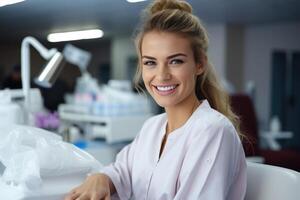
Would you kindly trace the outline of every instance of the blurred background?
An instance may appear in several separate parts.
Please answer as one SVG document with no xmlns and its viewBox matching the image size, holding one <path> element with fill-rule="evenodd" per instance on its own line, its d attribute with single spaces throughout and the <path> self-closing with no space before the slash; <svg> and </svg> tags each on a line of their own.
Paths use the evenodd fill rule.
<svg viewBox="0 0 300 200">
<path fill-rule="evenodd" d="M 242 118 L 242 129 L 248 136 L 249 141 L 244 146 L 251 144 L 246 153 L 250 156 L 255 156 L 264 162 L 294 169 L 300 171 L 300 125 L 299 121 L 300 109 L 300 42 L 300 1 L 294 0 L 208 0 L 186 0 L 193 6 L 194 12 L 201 19 L 208 31 L 210 40 L 209 53 L 209 59 L 214 65 L 226 88 L 233 99 L 233 108 Z M 21 78 L 21 44 L 23 39 L 28 36 L 34 37 L 47 48 L 56 48 L 62 52 L 67 43 L 75 46 L 80 49 L 90 53 L 90 62 L 86 68 L 89 80 L 96 81 L 98 86 L 105 85 L 120 89 L 127 84 L 130 89 L 137 62 L 137 58 L 133 41 L 134 31 L 138 25 L 141 12 L 151 1 L 149 0 L 133 3 L 123 0 L 26 0 L 18 3 L 0 7 L 0 87 L 15 89 L 22 87 Z M 52 113 L 56 111 L 61 124 L 73 125 L 78 128 L 81 135 L 88 130 L 97 132 L 97 128 L 86 125 L 100 121 L 87 120 L 81 125 L 80 118 L 68 118 L 63 111 L 69 110 L 63 107 L 59 113 L 59 105 L 77 103 L 81 105 L 93 102 L 100 99 L 98 92 L 104 90 L 89 91 L 89 96 L 82 96 L 76 87 L 83 73 L 75 64 L 66 63 L 52 88 L 41 88 L 32 82 L 31 87 L 39 87 L 41 92 L 45 109 Z M 47 37 L 49 33 L 86 30 L 89 29 L 102 29 L 103 37 L 95 39 L 63 42 L 48 42 Z M 30 79 L 37 77 L 45 61 L 34 48 L 30 49 Z M 161 112 L 161 108 L 155 108 L 151 103 L 149 110 L 142 112 L 155 114 Z M 108 93 L 118 99 L 124 99 L 124 94 L 113 94 L 109 89 Z M 98 112 L 92 113 L 99 117 L 102 107 L 97 106 Z M 73 94 L 73 100 L 68 101 L 68 94 Z M 114 122 L 106 121 L 101 127 Z M 107 116 L 112 116 L 110 109 Z M 132 111 L 126 111 L 129 116 Z"/>
</svg>

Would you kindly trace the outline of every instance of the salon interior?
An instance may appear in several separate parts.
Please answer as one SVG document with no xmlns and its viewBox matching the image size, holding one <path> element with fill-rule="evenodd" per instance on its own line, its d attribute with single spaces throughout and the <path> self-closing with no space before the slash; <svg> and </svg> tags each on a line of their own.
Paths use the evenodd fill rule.
<svg viewBox="0 0 300 200">
<path fill-rule="evenodd" d="M 138 60 L 134 44 L 134 35 L 142 11 L 152 0 L 0 0 L 0 128 L 0 135 L 3 141 L 0 141 L 0 177 L 8 174 L 9 166 L 20 164 L 19 174 L 30 170 L 27 161 L 32 158 L 31 154 L 25 154 L 22 150 L 30 148 L 39 155 L 43 155 L 44 165 L 62 162 L 61 167 L 65 170 L 59 170 L 58 165 L 46 171 L 50 174 L 41 177 L 47 177 L 59 171 L 58 179 L 76 163 L 83 169 L 86 163 L 75 157 L 75 162 L 62 156 L 75 152 L 90 162 L 92 158 L 104 165 L 112 163 L 120 149 L 131 142 L 147 118 L 165 111 L 153 102 L 148 94 L 138 92 L 134 87 L 133 80 Z M 223 88 L 229 93 L 232 108 L 241 119 L 240 129 L 246 137 L 242 142 L 249 165 L 248 176 L 254 179 L 248 181 L 247 199 L 300 199 L 299 192 L 292 197 L 287 197 L 292 194 L 291 188 L 300 188 L 300 125 L 299 121 L 300 109 L 300 44 L 300 2 L 296 0 L 275 0 L 271 1 L 249 0 L 242 1 L 234 0 L 186 0 L 193 6 L 193 11 L 202 21 L 209 34 L 209 43 L 208 56 L 222 81 Z M 61 142 L 57 148 L 40 153 L 38 148 L 46 143 L 50 146 L 52 141 Z M 0 191 L 12 191 L 11 187 L 15 186 L 12 180 L 9 185 L 0 178 Z M 277 193 L 271 187 L 282 181 L 287 188 Z M 59 153 L 67 143 L 70 152 Z M 73 177 L 65 185 L 79 181 Z M 261 164 L 259 169 L 254 168 L 250 163 Z M 37 194 L 34 199 L 48 199 Z M 59 156 L 53 159 L 48 153 Z M 41 190 L 45 193 L 49 192 L 45 187 Z M 18 174 L 11 169 L 10 174 Z M 262 189 L 256 193 L 257 187 Z M 54 193 L 62 191 L 50 190 Z"/>
</svg>

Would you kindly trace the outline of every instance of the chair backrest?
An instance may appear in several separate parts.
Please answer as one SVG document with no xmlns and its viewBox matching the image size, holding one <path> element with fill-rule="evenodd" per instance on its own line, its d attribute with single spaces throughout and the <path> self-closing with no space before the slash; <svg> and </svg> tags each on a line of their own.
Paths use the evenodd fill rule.
<svg viewBox="0 0 300 200">
<path fill-rule="evenodd" d="M 245 200 L 300 200 L 300 173 L 289 169 L 269 165 L 261 164 L 257 163 L 247 162 L 247 187 L 246 196 Z"/>
<path fill-rule="evenodd" d="M 244 94 L 234 94 L 230 96 L 231 106 L 234 112 L 239 116 L 240 120 L 240 129 L 242 133 L 247 137 L 242 141 L 243 145 L 246 156 L 255 156 L 259 155 L 259 150 L 258 143 L 259 145 L 258 136 L 258 126 L 257 119 L 255 111 L 254 106 L 251 99 L 248 95 Z"/>
</svg>

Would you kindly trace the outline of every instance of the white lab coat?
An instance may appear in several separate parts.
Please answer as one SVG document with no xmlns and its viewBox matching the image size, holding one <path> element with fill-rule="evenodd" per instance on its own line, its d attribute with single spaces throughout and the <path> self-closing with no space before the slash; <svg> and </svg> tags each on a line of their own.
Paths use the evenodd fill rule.
<svg viewBox="0 0 300 200">
<path fill-rule="evenodd" d="M 115 163 L 103 168 L 101 171 L 110 177 L 118 193 L 114 195 L 115 199 L 158 200 L 226 200 L 240 200 L 244 199 L 246 188 L 246 164 L 244 152 L 239 138 L 231 122 L 223 115 L 211 108 L 206 99 L 197 109 L 182 127 L 177 129 L 169 135 L 163 152 L 159 160 L 159 154 L 163 138 L 166 130 L 167 118 L 165 113 L 153 117 L 145 122 L 139 134 L 131 144 L 125 147 L 117 156 Z"/>
</svg>

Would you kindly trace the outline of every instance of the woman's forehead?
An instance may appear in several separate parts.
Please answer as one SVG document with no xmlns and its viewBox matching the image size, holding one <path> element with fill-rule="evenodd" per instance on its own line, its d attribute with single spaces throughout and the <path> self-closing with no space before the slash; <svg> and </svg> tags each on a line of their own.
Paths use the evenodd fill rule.
<svg viewBox="0 0 300 200">
<path fill-rule="evenodd" d="M 190 42 L 187 38 L 175 33 L 165 32 L 152 31 L 145 34 L 143 38 L 141 46 L 141 50 L 142 54 L 158 54 L 183 53 L 187 54 L 192 53 Z"/>
</svg>

